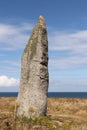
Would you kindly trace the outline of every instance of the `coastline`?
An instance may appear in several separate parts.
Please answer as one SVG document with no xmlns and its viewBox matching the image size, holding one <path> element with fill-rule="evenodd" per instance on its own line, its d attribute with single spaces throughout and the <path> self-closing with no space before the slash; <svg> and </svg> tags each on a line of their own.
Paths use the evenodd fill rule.
<svg viewBox="0 0 87 130">
<path fill-rule="evenodd" d="M 48 92 L 47 94 L 48 98 L 84 98 L 82 99 L 87 98 L 87 92 Z M 17 97 L 18 96 L 18 92 L 0 92 L 0 97 Z"/>
</svg>

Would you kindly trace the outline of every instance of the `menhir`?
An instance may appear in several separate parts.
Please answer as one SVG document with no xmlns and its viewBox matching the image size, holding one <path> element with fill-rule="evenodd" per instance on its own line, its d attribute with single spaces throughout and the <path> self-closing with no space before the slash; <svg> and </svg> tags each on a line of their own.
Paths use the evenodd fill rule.
<svg viewBox="0 0 87 130">
<path fill-rule="evenodd" d="M 26 44 L 26 48 L 24 50 L 23 57 L 22 55 L 21 72 L 20 88 L 19 91 L 17 101 L 19 105 L 17 109 L 17 115 L 20 116 L 24 115 L 25 116 L 29 118 L 30 118 L 31 115 L 38 116 L 44 116 L 46 115 L 47 105 L 47 99 L 48 85 L 49 81 L 48 68 L 48 44 L 47 31 L 45 21 L 43 16 L 40 16 L 39 19 L 38 23 L 36 25 L 33 30 L 27 45 Z"/>
</svg>

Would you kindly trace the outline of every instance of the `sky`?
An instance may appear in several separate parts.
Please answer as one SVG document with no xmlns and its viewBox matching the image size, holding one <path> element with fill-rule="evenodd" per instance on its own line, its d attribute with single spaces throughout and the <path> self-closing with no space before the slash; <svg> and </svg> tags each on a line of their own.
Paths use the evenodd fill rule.
<svg viewBox="0 0 87 130">
<path fill-rule="evenodd" d="M 48 33 L 49 51 L 49 91 L 52 92 L 87 92 L 87 0 L 42 0 L 44 1 L 38 0 L 0 0 L 0 92 L 16 92 L 19 90 L 21 73 L 21 56 L 29 38 L 33 28 L 37 22 L 40 15 L 43 15 L 45 18 Z"/>
</svg>

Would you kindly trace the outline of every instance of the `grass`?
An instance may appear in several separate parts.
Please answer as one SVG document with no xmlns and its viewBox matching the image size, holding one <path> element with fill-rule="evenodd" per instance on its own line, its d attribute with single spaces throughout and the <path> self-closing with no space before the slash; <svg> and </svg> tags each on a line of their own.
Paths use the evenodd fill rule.
<svg viewBox="0 0 87 130">
<path fill-rule="evenodd" d="M 40 117 L 32 119 L 28 119 L 25 117 L 23 117 L 20 119 L 16 117 L 15 117 L 13 112 L 14 106 L 16 99 L 17 98 L 12 97 L 8 98 L 2 97 L 0 97 L 0 130 L 20 130 L 18 129 L 25 130 L 87 130 L 87 99 L 69 98 L 48 98 L 47 115 L 46 117 Z"/>
</svg>

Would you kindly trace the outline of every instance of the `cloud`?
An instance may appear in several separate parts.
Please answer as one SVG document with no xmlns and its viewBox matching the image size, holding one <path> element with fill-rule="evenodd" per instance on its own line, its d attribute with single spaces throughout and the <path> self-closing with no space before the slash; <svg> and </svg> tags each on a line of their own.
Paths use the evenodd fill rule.
<svg viewBox="0 0 87 130">
<path fill-rule="evenodd" d="M 50 70 L 54 68 L 55 69 L 67 69 L 78 68 L 87 67 L 87 30 L 81 30 L 83 31 L 68 32 L 68 33 L 65 31 L 61 32 L 55 31 L 50 34 L 49 35 L 49 43 L 50 57 L 49 64 Z M 50 53 L 53 52 L 55 53 Z M 54 54 L 53 56 L 51 55 Z"/>
<path fill-rule="evenodd" d="M 19 80 L 14 78 L 10 78 L 6 76 L 0 76 L 0 87 L 15 87 L 19 85 Z"/>
<path fill-rule="evenodd" d="M 15 50 L 23 48 L 23 47 L 26 43 L 28 39 L 29 35 L 29 31 L 31 31 L 33 26 L 32 24 L 24 23 L 19 24 L 21 25 L 16 25 L 4 24 L 0 23 L 0 49 L 3 50 Z"/>
<path fill-rule="evenodd" d="M 49 53 L 50 55 L 49 60 L 49 64 L 50 78 L 49 87 L 50 85 L 49 91 L 54 91 L 65 92 L 69 91 L 70 93 L 71 91 L 76 92 L 76 91 L 79 92 L 87 91 L 87 84 L 86 79 L 87 75 L 86 71 L 87 73 L 87 30 L 83 30 L 71 32 L 63 31 L 59 32 L 55 30 L 53 32 L 49 34 Z M 71 72 L 73 71 L 74 73 Z"/>
<path fill-rule="evenodd" d="M 72 32 L 67 33 L 66 31 L 64 32 L 65 31 L 61 32 L 54 31 L 53 33 L 49 34 L 49 41 L 50 45 L 49 43 L 49 49 L 53 51 L 53 50 L 62 51 L 67 50 L 68 52 L 68 50 L 78 53 L 80 52 L 84 52 L 84 49 L 86 52 L 87 46 L 87 30 L 83 30 L 81 31 L 77 31 L 72 33 Z"/>
<path fill-rule="evenodd" d="M 53 71 L 64 69 L 62 70 L 67 69 L 81 69 L 79 68 L 83 69 L 81 68 L 87 68 L 87 57 L 77 56 L 70 56 L 72 57 L 61 58 L 57 59 L 59 58 L 51 59 L 49 61 L 49 69 L 50 71 L 55 70 Z"/>
<path fill-rule="evenodd" d="M 74 32 L 60 31 L 60 32 L 56 30 L 52 30 L 51 33 L 49 29 L 48 31 L 49 45 L 49 50 L 52 51 L 62 51 L 66 50 L 67 51 L 69 50 L 74 52 L 75 53 L 83 52 L 85 51 L 86 53 L 87 47 L 87 30 L 76 31 Z M 5 24 L 0 23 L 0 49 L 7 50 L 9 50 L 20 49 L 24 47 L 28 40 L 30 32 L 32 29 L 34 25 L 30 23 L 20 23 L 19 25 Z"/>
<path fill-rule="evenodd" d="M 14 59 L 14 56 L 13 59 L 9 59 L 9 57 L 7 60 L 8 55 L 7 57 L 5 56 L 4 58 L 0 60 L 0 74 L 3 75 L 3 74 L 6 75 L 14 77 L 13 76 L 13 75 L 17 75 L 18 78 L 20 75 L 21 68 L 21 64 L 19 58 L 18 59 Z M 11 57 L 12 57 L 12 56 L 11 55 Z"/>
<path fill-rule="evenodd" d="M 59 77 L 59 70 L 66 70 L 87 68 L 87 30 L 79 30 L 72 32 L 67 32 L 65 29 L 64 31 L 52 30 L 52 32 L 51 33 L 49 29 L 48 31 L 49 45 L 49 52 L 50 54 L 49 59 L 49 63 L 50 79 L 50 86 L 49 90 L 52 91 L 68 91 L 66 90 L 72 91 L 77 90 L 80 88 L 81 92 L 82 90 L 86 90 L 87 82 L 86 84 L 86 80 L 87 79 L 83 80 L 79 78 L 78 79 L 76 82 L 75 79 L 71 80 L 69 78 L 70 74 L 66 79 L 67 72 L 64 78 L 63 74 L 61 74 L 62 78 Z M 30 31 L 32 30 L 33 26 L 33 24 L 25 23 L 21 23 L 18 25 L 4 24 L 0 23 L 0 50 L 2 50 L 0 55 L 1 59 L 0 68 L 1 75 L 3 75 L 5 76 L 0 76 L 0 87 L 3 87 L 5 90 L 5 87 L 13 87 L 12 89 L 19 85 L 19 79 L 11 78 L 14 75 L 19 77 L 20 69 L 21 69 L 19 59 L 14 59 L 13 54 L 15 55 L 15 51 L 11 56 L 12 57 L 11 59 L 13 60 L 7 59 L 9 55 L 5 54 L 5 50 L 20 50 L 24 49 L 29 37 Z M 85 76 L 83 73 L 83 78 L 86 77 L 86 73 Z M 8 55 L 5 57 L 6 56 L 3 57 L 4 54 Z M 75 77 L 72 74 L 71 78 Z M 6 76 L 5 75 L 10 75 L 10 77 Z M 77 73 L 79 73 L 75 71 L 75 75 Z M 55 72 L 55 77 L 53 73 L 53 72 Z"/>
<path fill-rule="evenodd" d="M 49 64 L 50 70 L 54 68 L 59 69 L 76 68 L 84 66 L 86 66 L 87 64 L 87 30 L 79 30 L 72 32 L 63 31 L 53 30 L 50 33 L 50 30 L 48 30 L 49 46 L 50 57 Z M 21 23 L 18 25 L 4 24 L 0 23 L 0 50 L 20 50 L 24 48 L 26 43 L 27 43 L 29 36 L 31 29 L 32 31 L 33 25 L 34 24 L 28 23 Z M 67 56 L 65 56 L 66 54 L 67 52 Z M 62 55 L 59 54 L 62 53 Z M 54 56 L 53 54 L 54 51 Z"/>
</svg>

